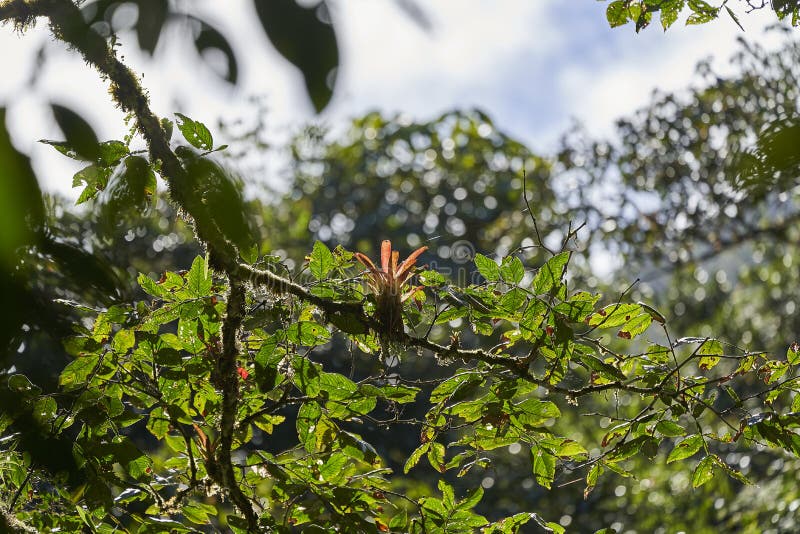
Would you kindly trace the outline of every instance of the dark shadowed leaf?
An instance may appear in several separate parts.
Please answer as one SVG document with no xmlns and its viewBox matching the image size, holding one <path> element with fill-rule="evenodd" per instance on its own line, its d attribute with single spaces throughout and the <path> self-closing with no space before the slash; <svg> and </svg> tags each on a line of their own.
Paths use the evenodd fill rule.
<svg viewBox="0 0 800 534">
<path fill-rule="evenodd" d="M 94 161 L 99 159 L 101 154 L 97 137 L 91 126 L 78 114 L 66 107 L 56 104 L 51 104 L 51 108 L 53 112 L 56 122 L 66 137 L 66 144 L 71 148 L 82 158 L 88 161 Z"/>
<path fill-rule="evenodd" d="M 138 0 L 137 3 L 139 8 L 136 26 L 137 38 L 141 49 L 147 52 L 152 56 L 158 43 L 164 24 L 167 19 L 169 8 L 169 4 L 167 0 Z"/>
<path fill-rule="evenodd" d="M 255 0 L 255 7 L 261 23 L 271 43 L 282 55 L 302 72 L 307 91 L 317 112 L 325 108 L 331 98 L 339 60 L 337 40 L 332 24 L 320 17 L 328 18 L 327 5 L 324 1 L 314 8 L 301 7 L 295 0 Z"/>
<path fill-rule="evenodd" d="M 227 67 L 224 79 L 232 84 L 236 84 L 238 79 L 238 64 L 234 53 L 227 39 L 216 29 L 205 22 L 201 22 L 201 27 L 200 31 L 195 39 L 195 46 L 198 52 L 202 55 L 209 50 L 218 50 L 224 55 L 227 61 Z"/>
</svg>

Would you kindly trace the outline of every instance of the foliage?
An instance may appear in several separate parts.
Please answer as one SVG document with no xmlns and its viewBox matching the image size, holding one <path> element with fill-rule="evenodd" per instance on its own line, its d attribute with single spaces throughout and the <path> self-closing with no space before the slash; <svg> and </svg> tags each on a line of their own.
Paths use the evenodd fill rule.
<svg viewBox="0 0 800 534">
<path fill-rule="evenodd" d="M 653 20 L 654 14 L 658 14 L 661 26 L 665 32 L 683 15 L 687 14 L 686 25 L 694 25 L 703 24 L 716 20 L 724 12 L 737 25 L 741 28 L 739 17 L 726 0 L 717 5 L 701 0 L 611 0 L 606 9 L 606 16 L 610 27 L 617 27 L 633 22 L 637 33 L 648 26 Z M 754 11 L 770 7 L 779 20 L 789 19 L 794 27 L 800 24 L 800 4 L 795 0 L 740 0 L 739 4 L 744 6 L 748 13 Z"/>
<path fill-rule="evenodd" d="M 800 456 L 797 382 L 800 346 L 776 355 L 745 349 L 711 336 L 676 337 L 664 313 L 623 293 L 606 296 L 582 288 L 573 263 L 579 229 L 539 226 L 523 176 L 513 181 L 485 169 L 514 176 L 532 159 L 536 177 L 545 177 L 554 163 L 535 158 L 502 136 L 479 113 L 407 129 L 385 122 L 369 134 L 381 148 L 355 178 L 399 176 L 396 188 L 421 199 L 406 199 L 411 214 L 425 217 L 424 232 L 431 235 L 440 222 L 422 211 L 427 199 L 448 217 L 448 230 L 457 237 L 476 231 L 471 221 L 459 225 L 437 186 L 449 176 L 434 166 L 438 153 L 473 172 L 482 186 L 452 191 L 469 218 L 488 219 L 487 187 L 496 188 L 529 211 L 520 217 L 531 235 L 463 257 L 446 253 L 461 270 L 451 277 L 435 264 L 412 272 L 420 287 L 406 287 L 415 259 L 426 260 L 422 246 L 403 264 L 385 241 L 380 271 L 361 250 L 315 242 L 305 261 L 292 270 L 260 245 L 237 179 L 216 162 L 213 133 L 200 121 L 176 114 L 181 139 L 172 140 L 172 121 L 154 117 L 134 75 L 114 57 L 113 47 L 95 38 L 71 1 L 28 3 L 49 19 L 56 35 L 75 48 L 110 81 L 116 102 L 132 116 L 148 151 L 131 151 L 130 139 L 99 142 L 93 132 L 63 108 L 54 109 L 67 139 L 49 143 L 67 156 L 88 162 L 74 182 L 85 187 L 80 200 L 98 207 L 152 209 L 160 178 L 204 249 L 187 270 L 137 275 L 140 292 L 91 313 L 91 321 L 75 320 L 65 346 L 72 359 L 60 372 L 57 390 L 47 391 L 11 367 L 3 371 L 0 472 L 3 528 L 154 532 L 228 529 L 235 532 L 280 531 L 516 532 L 528 524 L 561 533 L 563 527 L 528 510 L 498 519 L 475 511 L 486 494 L 482 487 L 456 492 L 458 480 L 490 469 L 498 449 L 518 447 L 539 489 L 552 489 L 561 476 L 581 477 L 586 498 L 612 474 L 628 478 L 636 467 L 655 458 L 690 464 L 689 486 L 750 482 L 722 451 L 727 448 L 761 446 Z M 401 476 L 380 452 L 384 445 L 364 435 L 401 426 L 414 428 L 416 449 L 403 459 Z M 13 212 L 21 232 L 2 251 L 14 277 L 45 221 Z M 0 137 L 4 166 L 36 183 L 25 159 Z M 428 360 L 439 365 L 440 373 L 420 379 L 404 375 L 404 363 Z M 423 462 L 438 473 L 437 490 L 410 487 Z M 337 343 L 352 356 L 350 374 L 335 371 L 330 351 Z M 359 149 L 355 142 L 317 155 L 327 163 L 362 161 L 361 151 L 340 159 L 331 153 Z M 581 432 L 575 427 L 576 405 L 592 408 L 581 415 L 601 432 Z M 396 216 L 403 208 L 390 201 L 390 186 L 382 197 Z M 554 189 L 542 186 L 538 200 L 558 197 Z M 31 13 L 4 13 L 23 25 Z M 387 321 L 381 301 L 390 297 L 392 317 Z M 476 239 L 492 242 L 491 233 L 477 232 Z M 409 179 L 422 176 L 418 192 Z M 455 145 L 470 147 L 456 158 Z"/>
<path fill-rule="evenodd" d="M 428 263 L 462 281 L 470 279 L 452 251 L 464 234 L 472 247 L 487 255 L 509 253 L 516 243 L 532 243 L 536 233 L 531 218 L 519 210 L 521 196 L 502 196 L 497 189 L 520 179 L 506 167 L 492 165 L 506 154 L 528 154 L 528 193 L 545 241 L 558 244 L 563 237 L 558 222 L 569 218 L 586 222 L 580 241 L 586 255 L 606 264 L 617 253 L 622 259 L 617 277 L 627 283 L 635 276 L 643 281 L 630 289 L 631 299 L 656 303 L 675 329 L 699 337 L 716 335 L 740 346 L 785 351 L 796 337 L 796 314 L 786 312 L 794 305 L 792 216 L 794 201 L 792 171 L 786 161 L 772 160 L 787 171 L 773 179 L 744 182 L 738 158 L 749 152 L 751 140 L 777 118 L 791 114 L 798 58 L 797 45 L 789 40 L 782 49 L 772 53 L 746 42 L 733 60 L 740 74 L 725 77 L 704 64 L 698 66 L 698 87 L 673 95 L 656 94 L 648 107 L 619 122 L 617 137 L 595 140 L 578 130 L 568 132 L 556 157 L 535 157 L 491 126 L 491 119 L 477 111 L 452 111 L 423 124 L 374 114 L 355 120 L 350 131 L 338 137 L 323 134 L 298 138 L 295 146 L 297 177 L 292 191 L 276 206 L 267 207 L 268 217 L 278 221 L 288 232 L 269 236 L 271 246 L 290 258 L 300 256 L 312 243 L 306 231 L 330 244 L 343 243 L 368 251 L 370 232 L 415 247 L 421 240 L 431 245 Z M 669 451 L 661 451 L 654 462 L 637 462 L 635 470 L 642 482 L 609 481 L 583 501 L 577 485 L 560 486 L 572 478 L 562 473 L 559 487 L 549 492 L 537 491 L 520 450 L 511 446 L 508 454 L 495 454 L 489 474 L 462 480 L 462 488 L 488 481 L 494 486 L 486 492 L 487 510 L 511 512 L 531 506 L 564 512 L 578 530 L 596 529 L 599 522 L 657 526 L 665 506 L 681 511 L 687 528 L 714 530 L 709 514 L 692 504 L 717 492 L 741 494 L 739 489 L 720 483 L 701 497 L 688 486 L 671 490 L 666 481 L 676 472 L 662 468 Z M 757 453 L 723 445 L 717 453 L 741 462 L 745 471 L 762 485 L 783 486 L 785 498 L 767 504 L 750 489 L 719 512 L 719 520 L 741 525 L 745 516 L 763 526 L 772 516 L 790 519 L 785 506 L 793 500 L 791 469 L 777 482 L 778 466 L 789 460 L 779 454 Z M 583 279 L 590 290 L 599 284 L 583 255 L 573 255 L 570 265 L 573 284 Z M 564 421 L 588 440 L 602 430 L 585 418 L 563 412 Z M 404 376 L 428 377 L 438 369 L 419 362 L 403 367 Z M 335 369 L 347 369 L 348 359 L 334 343 L 325 356 Z M 597 400 L 603 405 L 636 403 L 636 396 L 621 394 Z M 413 450 L 404 432 L 396 431 L 389 440 L 399 450 Z M 538 249 L 526 246 L 514 253 L 527 262 L 539 263 Z M 478 218 L 482 200 L 477 189 L 499 203 Z M 452 217 L 465 221 L 466 234 L 453 233 Z M 758 394 L 758 382 L 750 381 L 747 394 Z M 594 405 L 583 402 L 581 412 L 593 412 Z M 628 488 L 623 498 L 612 495 L 619 488 Z M 435 189 L 428 184 L 427 176 L 437 176 Z M 457 139 L 461 148 L 448 154 Z"/>
</svg>

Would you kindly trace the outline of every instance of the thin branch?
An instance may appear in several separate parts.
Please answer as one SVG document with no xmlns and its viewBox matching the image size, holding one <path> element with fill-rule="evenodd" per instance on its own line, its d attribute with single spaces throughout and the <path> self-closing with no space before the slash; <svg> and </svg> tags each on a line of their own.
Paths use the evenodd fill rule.
<svg viewBox="0 0 800 534">
<path fill-rule="evenodd" d="M 548 252 L 552 257 L 556 254 L 546 246 L 543 241 L 541 235 L 539 231 L 537 220 L 531 208 L 527 195 L 527 182 L 526 171 L 523 167 L 523 181 L 522 185 L 523 191 L 523 198 L 528 212 L 531 218 L 536 235 L 539 246 Z"/>
</svg>

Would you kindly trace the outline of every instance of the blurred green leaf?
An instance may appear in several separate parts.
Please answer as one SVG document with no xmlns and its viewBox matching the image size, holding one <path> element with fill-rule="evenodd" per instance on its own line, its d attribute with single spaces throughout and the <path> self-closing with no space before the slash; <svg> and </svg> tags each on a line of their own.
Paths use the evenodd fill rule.
<svg viewBox="0 0 800 534">
<path fill-rule="evenodd" d="M 320 112 L 326 107 L 331 98 L 339 64 L 339 55 L 337 41 L 333 26 L 328 20 L 330 16 L 328 5 L 324 0 L 312 8 L 307 8 L 298 4 L 295 0 L 254 0 L 256 11 L 268 38 L 281 55 L 298 68 L 304 77 L 306 89 L 316 111 Z"/>
<path fill-rule="evenodd" d="M 56 104 L 51 104 L 51 108 L 56 121 L 66 138 L 65 144 L 69 146 L 79 157 L 88 161 L 95 161 L 101 158 L 101 152 L 96 134 L 90 125 L 78 114 L 66 107 Z"/>
</svg>

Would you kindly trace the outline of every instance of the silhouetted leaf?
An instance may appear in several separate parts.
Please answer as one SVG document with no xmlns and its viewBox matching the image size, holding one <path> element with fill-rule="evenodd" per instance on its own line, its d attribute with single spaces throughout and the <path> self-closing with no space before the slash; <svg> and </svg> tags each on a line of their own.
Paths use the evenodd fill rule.
<svg viewBox="0 0 800 534">
<path fill-rule="evenodd" d="M 66 144 L 71 148 L 82 158 L 88 161 L 94 161 L 99 159 L 101 154 L 97 137 L 91 126 L 78 114 L 66 107 L 56 104 L 51 104 L 51 108 L 58 125 L 66 137 Z"/>
<path fill-rule="evenodd" d="M 156 48 L 165 22 L 169 12 L 169 4 L 168 0 L 138 0 L 137 3 L 139 8 L 136 26 L 137 38 L 141 49 L 147 52 L 152 56 Z"/>
<path fill-rule="evenodd" d="M 15 149 L 5 128 L 5 109 L 0 107 L 0 177 L 0 238 L 0 270 L 11 267 L 15 262 L 17 248 L 34 242 L 36 233 L 41 230 L 44 220 L 44 208 L 38 183 L 31 166 L 29 158 L 20 153 Z"/>
<path fill-rule="evenodd" d="M 294 0 L 254 0 L 257 13 L 261 23 L 271 43 L 282 55 L 302 72 L 307 91 L 317 112 L 325 108 L 330 100 L 332 94 L 339 62 L 338 47 L 334 29 L 331 23 L 321 18 L 329 16 L 327 4 L 323 1 L 313 9 L 301 6 Z"/>
<path fill-rule="evenodd" d="M 205 22 L 201 20 L 201 27 L 200 31 L 195 39 L 195 46 L 201 55 L 206 51 L 212 49 L 218 50 L 225 55 L 227 62 L 227 70 L 223 78 L 230 83 L 236 84 L 238 79 L 238 64 L 234 53 L 227 39 L 216 29 Z"/>
</svg>

